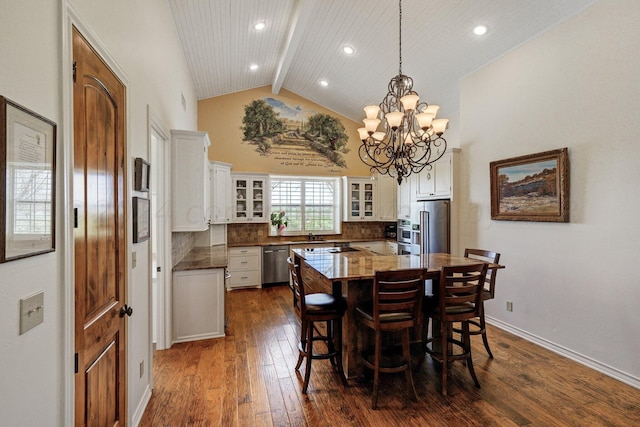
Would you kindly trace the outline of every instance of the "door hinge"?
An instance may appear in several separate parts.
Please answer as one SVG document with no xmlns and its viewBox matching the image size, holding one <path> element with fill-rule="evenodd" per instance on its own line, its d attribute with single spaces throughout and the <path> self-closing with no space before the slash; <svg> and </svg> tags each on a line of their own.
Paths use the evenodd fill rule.
<svg viewBox="0 0 640 427">
<path fill-rule="evenodd" d="M 77 79 L 77 62 L 75 61 L 73 61 L 73 67 L 72 65 L 73 73 L 72 71 L 73 78 L 73 82 L 76 83 Z"/>
<path fill-rule="evenodd" d="M 75 353 L 74 360 L 74 371 L 77 375 L 78 371 L 78 353 Z"/>
<path fill-rule="evenodd" d="M 74 228 L 78 228 L 78 208 L 74 208 Z"/>
</svg>

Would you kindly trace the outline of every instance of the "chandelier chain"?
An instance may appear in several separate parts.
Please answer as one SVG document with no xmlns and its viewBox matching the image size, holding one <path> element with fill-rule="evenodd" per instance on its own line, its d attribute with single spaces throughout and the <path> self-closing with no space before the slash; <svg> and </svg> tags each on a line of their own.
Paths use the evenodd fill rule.
<svg viewBox="0 0 640 427">
<path fill-rule="evenodd" d="M 402 9 L 401 0 L 399 0 L 399 75 L 402 75 Z"/>
</svg>

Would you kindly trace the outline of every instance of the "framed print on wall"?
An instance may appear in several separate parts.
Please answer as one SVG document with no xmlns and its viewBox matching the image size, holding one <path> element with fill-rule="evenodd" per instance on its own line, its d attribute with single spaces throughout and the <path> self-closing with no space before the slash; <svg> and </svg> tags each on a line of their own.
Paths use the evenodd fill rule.
<svg viewBox="0 0 640 427">
<path fill-rule="evenodd" d="M 134 165 L 134 190 L 144 192 L 149 192 L 150 170 L 150 164 L 146 161 L 141 158 L 135 158 Z"/>
<path fill-rule="evenodd" d="M 555 150 L 490 162 L 491 198 L 491 218 L 495 220 L 556 222 L 569 222 L 569 171 L 568 148 Z"/>
<path fill-rule="evenodd" d="M 0 95 L 0 263 L 55 251 L 55 188 L 56 124 L 40 115 Z"/>
<path fill-rule="evenodd" d="M 133 197 L 132 203 L 133 219 L 133 243 L 139 243 L 148 240 L 150 236 L 150 200 L 145 198 Z"/>
</svg>

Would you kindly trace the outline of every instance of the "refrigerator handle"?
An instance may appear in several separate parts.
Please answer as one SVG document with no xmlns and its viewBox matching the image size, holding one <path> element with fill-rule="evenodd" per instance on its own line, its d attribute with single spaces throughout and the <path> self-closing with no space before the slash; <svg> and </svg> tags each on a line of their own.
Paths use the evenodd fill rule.
<svg viewBox="0 0 640 427">
<path fill-rule="evenodd" d="M 430 232 L 429 227 L 429 211 L 420 211 L 420 233 L 421 233 L 420 252 L 423 254 L 429 254 L 430 250 L 429 245 L 430 238 L 429 235 Z"/>
</svg>

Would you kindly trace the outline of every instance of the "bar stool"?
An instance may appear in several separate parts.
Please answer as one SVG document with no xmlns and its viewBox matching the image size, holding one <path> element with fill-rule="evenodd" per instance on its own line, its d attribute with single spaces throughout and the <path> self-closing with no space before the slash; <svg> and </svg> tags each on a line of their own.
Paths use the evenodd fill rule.
<svg viewBox="0 0 640 427">
<path fill-rule="evenodd" d="M 372 302 L 371 306 L 357 307 L 356 312 L 360 323 L 374 331 L 375 339 L 373 358 L 364 352 L 362 364 L 374 372 L 374 379 L 372 403 L 372 409 L 376 409 L 379 389 L 379 372 L 388 373 L 405 372 L 408 388 L 413 394 L 414 400 L 419 401 L 414 384 L 411 371 L 411 361 L 409 335 L 409 330 L 420 323 L 421 306 L 424 293 L 424 272 L 420 270 L 399 270 L 397 271 L 377 271 L 374 276 Z M 387 352 L 383 355 L 382 343 L 382 332 L 400 331 L 402 336 L 402 356 Z"/>
<path fill-rule="evenodd" d="M 497 270 L 488 269 L 485 278 L 479 317 L 467 321 L 472 327 L 469 331 L 469 335 L 482 335 L 483 342 L 486 350 L 490 358 L 494 358 L 490 349 L 486 333 L 486 328 L 484 306 L 484 301 L 494 299 L 495 291 L 495 283 Z M 472 249 L 466 248 L 463 256 L 470 258 L 495 264 L 498 264 L 500 257 L 500 253 L 479 249 Z M 454 332 L 461 332 L 459 328 L 454 328 Z"/>
<path fill-rule="evenodd" d="M 457 360 L 465 360 L 470 374 L 477 388 L 481 388 L 474 370 L 472 359 L 468 320 L 479 316 L 482 299 L 482 294 L 487 265 L 483 263 L 471 265 L 443 267 L 441 273 L 438 285 L 438 293 L 432 298 L 425 299 L 425 316 L 428 330 L 429 317 L 440 322 L 440 329 L 433 328 L 432 337 L 425 340 L 425 350 L 433 358 L 442 363 L 442 372 L 441 391 L 442 395 L 447 396 L 447 380 L 450 362 Z M 452 334 L 452 325 L 456 322 L 462 322 L 462 336 L 459 340 L 454 338 Z"/>
<path fill-rule="evenodd" d="M 342 344 L 342 320 L 346 307 L 342 300 L 336 299 L 332 294 L 320 293 L 306 294 L 304 286 L 299 273 L 299 266 L 295 264 L 289 257 L 288 262 L 294 294 L 294 309 L 301 322 L 301 332 L 299 346 L 299 357 L 294 370 L 298 371 L 306 357 L 305 373 L 302 391 L 306 395 L 310 377 L 312 359 L 330 359 L 332 365 L 337 371 L 344 386 L 348 386 L 343 367 L 341 350 Z M 327 353 L 313 353 L 313 344 L 316 340 L 326 342 Z M 326 335 L 321 335 L 314 326 L 315 322 L 326 322 Z"/>
</svg>

